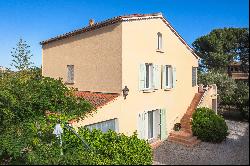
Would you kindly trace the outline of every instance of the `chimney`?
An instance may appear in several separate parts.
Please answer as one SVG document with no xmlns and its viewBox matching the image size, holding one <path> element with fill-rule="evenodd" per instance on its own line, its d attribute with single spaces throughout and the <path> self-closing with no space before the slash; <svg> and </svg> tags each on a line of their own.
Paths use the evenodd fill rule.
<svg viewBox="0 0 250 166">
<path fill-rule="evenodd" d="M 91 19 L 89 21 L 89 26 L 93 26 L 94 25 L 94 21 L 95 20 Z"/>
</svg>

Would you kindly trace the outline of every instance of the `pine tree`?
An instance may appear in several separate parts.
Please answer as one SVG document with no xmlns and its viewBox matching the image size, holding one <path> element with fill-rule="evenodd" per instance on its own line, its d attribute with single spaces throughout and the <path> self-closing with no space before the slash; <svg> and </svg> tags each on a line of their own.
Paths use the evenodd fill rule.
<svg viewBox="0 0 250 166">
<path fill-rule="evenodd" d="M 12 52 L 11 50 L 11 55 L 13 58 L 11 66 L 12 66 L 19 70 L 26 70 L 31 67 L 32 63 L 33 64 L 30 60 L 30 58 L 34 55 L 32 55 L 30 50 L 29 49 L 30 47 L 21 37 L 18 43 L 17 42 L 17 47 L 12 49 L 14 50 Z"/>
</svg>

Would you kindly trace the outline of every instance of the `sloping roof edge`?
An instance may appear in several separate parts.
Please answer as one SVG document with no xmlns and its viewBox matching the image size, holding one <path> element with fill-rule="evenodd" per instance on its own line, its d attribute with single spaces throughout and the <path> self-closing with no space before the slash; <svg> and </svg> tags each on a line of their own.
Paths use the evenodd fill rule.
<svg viewBox="0 0 250 166">
<path fill-rule="evenodd" d="M 160 18 L 170 29 L 178 38 L 187 48 L 197 59 L 201 59 L 200 58 L 195 52 L 187 43 L 181 36 L 166 19 L 162 14 L 163 13 L 153 13 L 151 14 L 135 14 L 120 16 L 115 17 L 102 21 L 91 26 L 87 26 L 83 28 L 72 31 L 49 39 L 40 42 L 41 45 L 47 44 L 51 42 L 63 39 L 69 37 L 73 36 L 86 32 L 104 27 L 110 25 L 114 24 L 118 22 L 126 21 L 131 20 L 129 21 L 135 20 L 139 20 L 144 18 L 149 19 L 156 18 Z"/>
</svg>

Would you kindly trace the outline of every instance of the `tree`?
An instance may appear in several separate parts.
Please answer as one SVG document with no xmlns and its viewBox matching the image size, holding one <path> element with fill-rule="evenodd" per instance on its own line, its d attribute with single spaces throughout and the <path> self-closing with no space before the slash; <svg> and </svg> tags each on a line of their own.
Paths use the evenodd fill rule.
<svg viewBox="0 0 250 166">
<path fill-rule="evenodd" d="M 235 93 L 235 89 L 237 88 L 236 82 L 225 73 L 221 73 L 217 71 L 216 71 L 211 70 L 206 73 L 199 73 L 198 78 L 199 85 L 200 84 L 209 85 L 214 84 L 218 85 L 217 86 L 219 97 L 219 103 L 222 104 L 229 104 L 232 102 L 234 93 Z"/>
<path fill-rule="evenodd" d="M 200 62 L 200 67 L 202 71 L 209 70 L 213 69 L 217 71 L 226 72 L 228 68 L 229 63 L 235 60 L 242 60 L 242 66 L 244 70 L 248 70 L 249 66 L 249 28 L 225 28 L 223 29 L 216 29 L 212 30 L 209 34 L 201 37 L 195 40 L 192 45 L 197 53 L 202 59 Z"/>
<path fill-rule="evenodd" d="M 12 49 L 14 50 L 12 52 L 11 50 L 11 55 L 13 58 L 11 66 L 13 66 L 17 69 L 21 71 L 30 68 L 33 63 L 30 60 L 30 58 L 34 55 L 32 55 L 30 50 L 29 49 L 30 47 L 21 37 L 18 43 L 17 42 L 17 47 Z"/>
</svg>

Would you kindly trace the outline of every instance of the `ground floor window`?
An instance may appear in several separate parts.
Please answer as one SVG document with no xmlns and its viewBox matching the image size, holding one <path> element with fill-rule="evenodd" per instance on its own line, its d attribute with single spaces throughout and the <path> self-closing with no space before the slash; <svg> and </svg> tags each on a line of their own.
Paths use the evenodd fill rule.
<svg viewBox="0 0 250 166">
<path fill-rule="evenodd" d="M 104 121 L 88 125 L 84 126 L 86 127 L 92 131 L 94 129 L 98 129 L 102 131 L 103 132 L 107 132 L 109 129 L 114 131 L 118 132 L 118 119 L 112 119 L 110 120 Z"/>
</svg>

